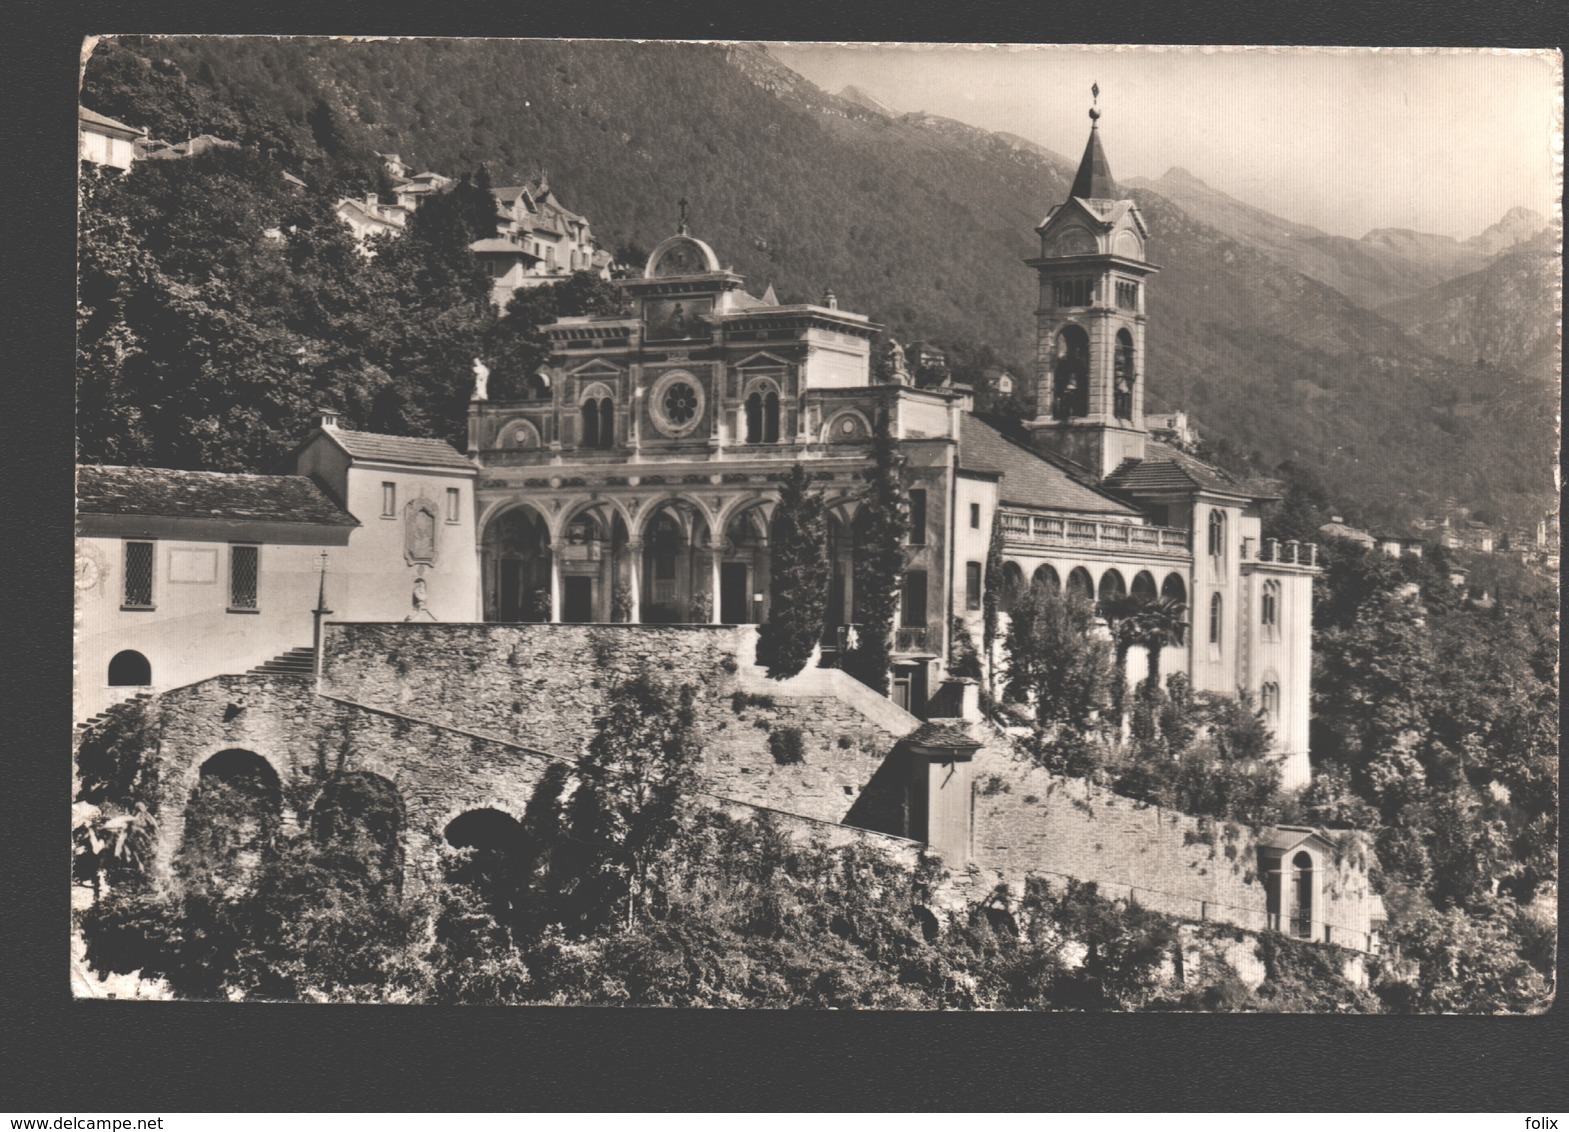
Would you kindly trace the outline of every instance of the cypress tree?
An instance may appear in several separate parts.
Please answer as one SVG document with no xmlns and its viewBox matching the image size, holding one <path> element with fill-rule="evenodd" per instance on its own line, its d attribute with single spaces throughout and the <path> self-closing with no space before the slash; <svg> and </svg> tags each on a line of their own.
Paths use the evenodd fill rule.
<svg viewBox="0 0 1569 1132">
<path fill-rule="evenodd" d="M 809 660 L 824 623 L 829 582 L 827 551 L 826 509 L 821 494 L 810 490 L 810 477 L 798 462 L 781 482 L 781 494 L 772 525 L 772 559 L 769 620 L 759 630 L 758 658 L 774 679 L 784 679 L 799 673 Z"/>
<path fill-rule="evenodd" d="M 901 479 L 903 459 L 892 437 L 886 412 L 880 416 L 871 448 L 871 465 L 864 474 L 863 506 L 867 518 L 856 544 L 854 567 L 855 618 L 861 625 L 858 646 L 847 654 L 844 667 L 856 678 L 879 693 L 888 695 L 893 625 L 899 602 L 900 582 L 904 567 L 904 545 L 909 523 L 908 503 Z"/>
<path fill-rule="evenodd" d="M 1000 598 L 1004 580 L 1004 548 L 1000 512 L 994 512 L 984 576 L 983 595 L 983 651 L 986 695 L 995 700 L 995 647 L 999 625 Z"/>
</svg>

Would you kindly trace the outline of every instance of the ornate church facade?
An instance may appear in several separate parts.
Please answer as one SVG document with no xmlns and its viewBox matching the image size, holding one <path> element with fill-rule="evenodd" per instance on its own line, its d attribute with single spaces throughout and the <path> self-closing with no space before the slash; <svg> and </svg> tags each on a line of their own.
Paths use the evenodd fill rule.
<svg viewBox="0 0 1569 1132">
<path fill-rule="evenodd" d="M 622 281 L 627 313 L 563 319 L 547 328 L 552 354 L 528 398 L 470 403 L 468 449 L 480 469 L 476 489 L 481 605 L 486 621 L 756 623 L 768 618 L 770 526 L 780 480 L 796 462 L 808 469 L 828 500 L 831 589 L 823 633 L 823 663 L 832 665 L 857 617 L 852 562 L 864 521 L 858 496 L 874 430 L 885 425 L 901 448 L 911 516 L 894 637 L 893 698 L 919 716 L 944 678 L 960 627 L 979 640 L 990 530 L 1001 527 L 1006 561 L 1000 604 L 1005 614 L 1036 581 L 1101 600 L 1125 594 L 1171 597 L 1190 608 L 1190 632 L 1162 661 L 1162 672 L 1185 671 L 1197 690 L 1250 695 L 1266 714 L 1284 756 L 1287 786 L 1307 783 L 1313 547 L 1261 539 L 1261 496 L 1226 473 L 1152 437 L 1145 421 L 1145 289 L 1159 268 L 1147 258 L 1149 233 L 1135 203 L 1119 194 L 1094 123 L 1070 196 L 1039 225 L 1037 344 L 1034 416 L 1007 419 L 976 412 L 966 387 L 915 388 L 896 346 L 890 348 L 892 380 L 874 380 L 870 350 L 881 328 L 826 294 L 818 304 L 781 304 L 770 291 L 757 298 L 685 224 L 651 253 L 641 277 Z"/>
</svg>

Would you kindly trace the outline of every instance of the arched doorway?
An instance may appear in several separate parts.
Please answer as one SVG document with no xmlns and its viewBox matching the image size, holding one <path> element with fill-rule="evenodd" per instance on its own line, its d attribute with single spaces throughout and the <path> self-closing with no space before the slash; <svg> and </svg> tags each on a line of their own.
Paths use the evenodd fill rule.
<svg viewBox="0 0 1569 1132">
<path fill-rule="evenodd" d="M 768 522 L 761 504 L 748 507 L 732 515 L 726 524 L 721 547 L 719 621 L 725 624 L 756 624 L 763 617 L 763 603 L 755 599 L 755 595 L 767 595 L 771 581 Z"/>
<path fill-rule="evenodd" d="M 1304 939 L 1313 939 L 1314 901 L 1314 872 L 1312 855 L 1305 851 L 1299 851 L 1292 859 L 1292 868 L 1294 880 L 1293 891 L 1293 903 L 1290 930 L 1292 936 Z"/>
<path fill-rule="evenodd" d="M 712 619 L 713 586 L 712 549 L 707 519 L 697 507 L 685 500 L 673 500 L 660 505 L 649 515 L 644 526 L 641 612 L 644 623 L 709 623 Z"/>
<path fill-rule="evenodd" d="M 107 684 L 114 687 L 148 686 L 152 683 L 150 663 L 144 655 L 134 650 L 125 650 L 118 653 L 110 660 L 107 671 Z"/>
<path fill-rule="evenodd" d="M 482 542 L 482 552 L 485 620 L 495 622 L 543 622 L 551 620 L 551 552 L 548 526 L 542 516 L 530 507 L 520 506 L 500 514 L 487 525 Z"/>
<path fill-rule="evenodd" d="M 630 565 L 626 525 L 614 508 L 606 503 L 596 503 L 572 513 L 563 526 L 557 558 L 559 569 L 559 621 L 569 623 L 603 622 L 630 619 Z"/>
<path fill-rule="evenodd" d="M 323 788 L 311 811 L 310 824 L 311 836 L 320 846 L 337 850 L 356 858 L 373 877 L 383 880 L 396 879 L 402 866 L 401 834 L 405 823 L 405 807 L 398 788 L 383 776 L 367 772 L 349 772 L 334 776 Z"/>
</svg>

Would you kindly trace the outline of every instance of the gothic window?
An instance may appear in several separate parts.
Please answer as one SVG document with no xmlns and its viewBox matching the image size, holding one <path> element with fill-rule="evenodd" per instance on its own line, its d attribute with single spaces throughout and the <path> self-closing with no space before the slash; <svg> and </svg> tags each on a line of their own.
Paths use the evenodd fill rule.
<svg viewBox="0 0 1569 1132">
<path fill-rule="evenodd" d="M 1271 680 L 1266 680 L 1260 686 L 1260 707 L 1267 721 L 1272 726 L 1276 725 L 1279 717 L 1280 705 L 1280 691 L 1278 682 Z"/>
<path fill-rule="evenodd" d="M 1218 561 L 1224 559 L 1226 539 L 1226 517 L 1224 512 L 1218 509 L 1210 509 L 1208 523 L 1208 552 L 1210 557 Z"/>
<path fill-rule="evenodd" d="M 909 493 L 909 519 L 908 544 L 914 546 L 926 544 L 927 524 L 927 492 L 923 489 L 912 489 Z"/>
<path fill-rule="evenodd" d="M 1279 620 L 1280 584 L 1277 580 L 1266 580 L 1262 588 L 1260 603 L 1260 620 L 1264 639 L 1269 640 L 1278 639 Z"/>
<path fill-rule="evenodd" d="M 1057 336 L 1055 350 L 1053 398 L 1053 416 L 1059 420 L 1088 415 L 1089 337 L 1081 327 L 1070 325 L 1063 328 Z"/>
<path fill-rule="evenodd" d="M 590 397 L 583 402 L 580 409 L 581 419 L 580 447 L 596 449 L 613 448 L 615 429 L 613 400 L 609 397 Z"/>
<path fill-rule="evenodd" d="M 1208 639 L 1211 646 L 1219 647 L 1222 639 L 1222 596 L 1218 593 L 1214 593 L 1211 599 L 1209 613 Z"/>
<path fill-rule="evenodd" d="M 1135 380 L 1134 365 L 1134 344 L 1131 335 L 1125 328 L 1117 332 L 1114 362 L 1114 416 L 1118 419 L 1133 420 L 1133 393 Z"/>
<path fill-rule="evenodd" d="M 259 547 L 250 545 L 234 545 L 230 549 L 229 609 L 235 610 L 255 611 L 258 607 Z"/>
<path fill-rule="evenodd" d="M 123 604 L 126 608 L 153 609 L 154 542 L 137 542 L 124 543 Z"/>
<path fill-rule="evenodd" d="M 601 398 L 599 409 L 600 415 L 600 424 L 599 428 L 601 447 L 610 448 L 614 446 L 615 434 L 614 405 L 612 398 Z"/>
</svg>

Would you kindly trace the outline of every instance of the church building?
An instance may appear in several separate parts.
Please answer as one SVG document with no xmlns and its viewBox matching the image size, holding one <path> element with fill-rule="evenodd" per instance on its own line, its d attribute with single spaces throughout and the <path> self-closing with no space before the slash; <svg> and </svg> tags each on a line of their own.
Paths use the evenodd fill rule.
<svg viewBox="0 0 1569 1132">
<path fill-rule="evenodd" d="M 470 407 L 468 449 L 480 468 L 476 490 L 482 609 L 486 621 L 756 623 L 768 619 L 770 525 L 781 478 L 798 462 L 806 466 L 828 500 L 832 582 L 822 640 L 824 665 L 832 665 L 857 619 L 852 562 L 864 520 L 858 496 L 874 430 L 886 426 L 902 451 L 911 518 L 894 639 L 893 699 L 919 716 L 946 675 L 959 624 L 979 640 L 990 532 L 999 523 L 1005 546 L 1004 613 L 1036 582 L 1102 600 L 1127 594 L 1172 598 L 1189 607 L 1190 632 L 1162 661 L 1162 672 L 1185 671 L 1198 691 L 1250 695 L 1266 714 L 1285 760 L 1286 786 L 1307 783 L 1313 547 L 1261 539 L 1261 497 L 1233 477 L 1152 436 L 1145 417 L 1146 288 L 1160 268 L 1148 259 L 1149 231 L 1135 202 L 1119 193 L 1091 110 L 1091 134 L 1069 194 L 1039 225 L 1040 255 L 1025 262 L 1039 277 L 1035 403 L 1023 418 L 981 414 L 962 385 L 915 386 L 898 344 L 889 344 L 890 381 L 873 378 L 871 350 L 880 328 L 865 315 L 840 309 L 831 290 L 818 303 L 779 303 L 770 289 L 759 299 L 686 224 L 654 249 L 640 277 L 623 281 L 626 313 L 565 318 L 546 328 L 553 353 L 527 398 L 501 403 L 477 394 Z"/>
</svg>

